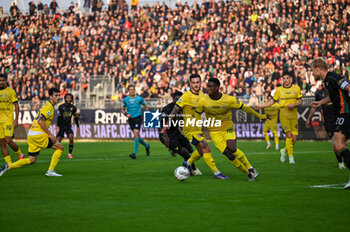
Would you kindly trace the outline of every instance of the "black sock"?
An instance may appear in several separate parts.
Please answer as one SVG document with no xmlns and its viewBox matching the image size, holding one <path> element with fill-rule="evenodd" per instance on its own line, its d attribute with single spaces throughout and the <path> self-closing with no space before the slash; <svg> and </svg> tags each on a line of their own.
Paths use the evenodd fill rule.
<svg viewBox="0 0 350 232">
<path fill-rule="evenodd" d="M 342 157 L 340 156 L 342 155 L 338 155 L 335 151 L 335 155 L 337 159 L 338 163 L 342 163 L 343 161 Z"/>
<path fill-rule="evenodd" d="M 349 170 L 350 170 L 350 152 L 348 148 L 346 148 L 342 149 L 339 153 L 343 158 L 344 160 L 345 165 L 346 164 Z"/>
<path fill-rule="evenodd" d="M 72 154 L 74 144 L 69 144 L 69 154 Z"/>
</svg>

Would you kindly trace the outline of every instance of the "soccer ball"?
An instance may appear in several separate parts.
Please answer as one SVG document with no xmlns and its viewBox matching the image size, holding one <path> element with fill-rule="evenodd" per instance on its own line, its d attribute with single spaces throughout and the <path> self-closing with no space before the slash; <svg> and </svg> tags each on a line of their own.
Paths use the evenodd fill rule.
<svg viewBox="0 0 350 232">
<path fill-rule="evenodd" d="M 183 181 L 189 178 L 190 175 L 189 171 L 186 167 L 181 166 L 177 168 L 176 168 L 174 172 L 175 178 L 181 181 Z"/>
</svg>

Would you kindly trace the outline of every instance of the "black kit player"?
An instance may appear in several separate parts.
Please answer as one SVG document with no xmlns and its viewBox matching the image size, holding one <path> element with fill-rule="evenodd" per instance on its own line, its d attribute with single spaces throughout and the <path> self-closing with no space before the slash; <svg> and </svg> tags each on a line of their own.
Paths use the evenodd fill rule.
<svg viewBox="0 0 350 232">
<path fill-rule="evenodd" d="M 334 109 L 332 102 L 327 103 L 321 106 L 322 116 L 322 120 L 329 138 L 332 138 L 334 134 L 335 126 L 335 122 L 337 118 L 337 113 Z M 328 97 L 326 90 L 324 89 L 322 85 L 319 85 L 318 89 L 315 94 L 315 101 L 320 101 Z M 309 114 L 306 124 L 305 124 L 307 128 L 311 128 L 311 120 L 317 108 L 313 107 L 312 107 Z M 338 154 L 334 152 L 338 162 L 338 165 L 339 169 L 345 169 L 345 168 L 342 157 Z"/>
<path fill-rule="evenodd" d="M 77 134 L 80 134 L 79 121 L 79 114 L 77 113 L 77 109 L 73 104 L 73 95 L 69 93 L 67 93 L 64 97 L 65 102 L 58 107 L 58 111 L 57 126 L 59 127 L 59 131 L 57 135 L 57 138 L 60 143 L 63 139 L 65 132 L 69 140 L 69 151 L 68 158 L 72 159 L 73 158 L 72 154 L 74 143 L 74 134 L 72 128 L 72 116 L 74 116 L 74 119 L 77 126 Z"/>
<path fill-rule="evenodd" d="M 162 115 L 161 120 L 161 124 L 162 128 L 166 126 L 170 127 L 163 133 L 159 133 L 160 140 L 172 154 L 178 154 L 183 157 L 186 162 L 191 156 L 190 154 L 194 151 L 189 141 L 180 131 L 178 125 L 170 124 L 169 126 L 169 115 L 172 111 L 176 103 L 183 93 L 177 90 L 173 95 L 173 101 L 164 107 L 161 111 Z M 195 167 L 194 162 L 192 165 L 193 175 L 202 175 L 199 169 Z M 176 116 L 173 121 L 177 123 L 181 120 L 183 120 L 182 115 L 181 117 L 182 112 L 178 112 Z"/>
<path fill-rule="evenodd" d="M 329 97 L 326 98 L 320 101 L 316 101 L 311 103 L 311 107 L 318 107 L 331 101 L 333 104 L 335 110 L 338 114 L 335 122 L 335 126 L 334 135 L 332 140 L 333 144 L 333 150 L 339 154 L 343 157 L 344 161 L 350 171 L 350 152 L 347 146 L 347 141 L 350 137 L 350 84 L 348 80 L 340 76 L 334 72 L 328 72 L 328 64 L 326 60 L 320 57 L 315 59 L 312 63 L 312 68 L 313 74 L 316 79 L 322 79 L 325 85 L 326 90 Z M 350 189 L 350 178 L 349 181 L 345 186 L 344 189 Z"/>
</svg>

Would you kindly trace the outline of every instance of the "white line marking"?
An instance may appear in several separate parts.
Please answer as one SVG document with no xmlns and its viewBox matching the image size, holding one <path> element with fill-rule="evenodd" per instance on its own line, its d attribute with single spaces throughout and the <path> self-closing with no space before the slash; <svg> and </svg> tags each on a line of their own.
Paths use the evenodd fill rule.
<svg viewBox="0 0 350 232">
<path fill-rule="evenodd" d="M 322 185 L 318 185 L 308 186 L 311 188 L 323 188 L 338 189 L 343 189 L 343 187 L 338 187 L 341 186 L 345 186 L 346 183 L 341 183 L 343 184 L 334 184 Z"/>
<path fill-rule="evenodd" d="M 131 160 L 129 156 L 125 154 L 111 154 L 116 157 L 96 158 L 80 158 L 81 156 L 79 158 L 69 159 L 63 159 L 59 161 L 61 162 L 78 162 L 83 161 L 81 162 L 100 161 L 119 160 Z M 296 154 L 314 154 L 327 153 L 330 151 L 326 151 L 322 150 L 324 151 L 313 151 L 305 152 L 307 151 L 293 152 Z M 248 155 L 264 155 L 273 154 L 270 152 L 251 152 L 247 153 L 244 154 Z M 148 159 L 157 158 L 161 157 L 166 158 L 168 154 L 165 154 L 161 155 L 152 155 L 146 158 Z M 40 159 L 35 162 L 41 163 L 50 162 L 50 160 L 42 160 L 39 158 Z M 220 155 L 222 154 L 214 153 L 214 155 Z M 138 157 L 146 156 L 141 154 Z M 168 158 L 172 158 L 169 153 Z"/>
</svg>

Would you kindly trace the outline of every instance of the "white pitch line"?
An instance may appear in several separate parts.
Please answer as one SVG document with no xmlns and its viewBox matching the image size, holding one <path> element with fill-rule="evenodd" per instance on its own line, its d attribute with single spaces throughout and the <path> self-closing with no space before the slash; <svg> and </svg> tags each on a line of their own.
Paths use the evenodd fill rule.
<svg viewBox="0 0 350 232">
<path fill-rule="evenodd" d="M 114 156 L 116 156 L 117 157 L 107 158 L 81 158 L 67 159 L 63 159 L 59 162 L 78 162 L 83 161 L 81 162 L 100 161 L 119 160 L 125 160 L 130 159 L 128 155 L 120 154 Z M 297 152 L 293 152 L 296 154 L 312 154 L 327 153 L 330 151 L 323 151 L 325 150 L 321 151 Z M 247 155 L 264 155 L 271 154 L 271 152 L 256 152 L 252 153 L 248 152 L 250 153 L 244 153 Z M 166 154 L 162 155 L 152 155 L 146 158 L 148 158 L 149 159 L 163 157 L 165 158 L 168 155 Z M 51 162 L 49 161 L 51 160 L 40 160 L 40 159 L 36 161 L 39 163 Z M 169 153 L 169 158 L 173 158 L 170 155 Z M 214 153 L 216 154 L 214 155 L 222 155 L 220 154 Z M 141 157 L 145 155 L 140 155 Z"/>
<path fill-rule="evenodd" d="M 338 189 L 343 189 L 343 187 L 337 187 L 340 186 L 345 186 L 346 183 L 341 183 L 343 184 L 334 184 L 322 185 L 318 185 L 308 186 L 311 188 L 323 188 Z"/>
</svg>

